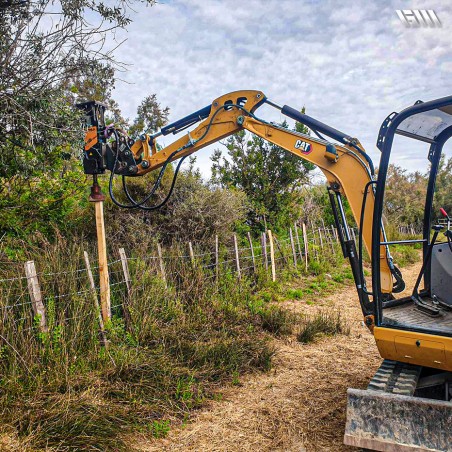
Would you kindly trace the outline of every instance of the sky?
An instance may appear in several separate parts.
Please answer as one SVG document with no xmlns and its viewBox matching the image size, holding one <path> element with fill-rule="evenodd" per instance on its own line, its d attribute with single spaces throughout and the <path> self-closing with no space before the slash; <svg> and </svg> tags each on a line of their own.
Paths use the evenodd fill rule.
<svg viewBox="0 0 452 452">
<path fill-rule="evenodd" d="M 120 74 L 113 95 L 126 117 L 133 118 L 137 107 L 145 96 L 155 93 L 162 106 L 170 107 L 170 122 L 212 103 L 215 98 L 232 91 L 246 89 L 262 90 L 270 100 L 282 105 L 286 104 L 298 109 L 304 106 L 308 114 L 359 139 L 373 159 L 378 165 L 379 153 L 375 145 L 381 123 L 392 111 L 399 111 L 420 99 L 425 101 L 452 94 L 452 1 L 395 1 L 239 0 L 160 0 L 155 6 L 135 5 L 132 23 L 125 32 L 118 33 L 117 41 L 126 39 L 116 52 L 117 59 L 129 65 L 127 71 Z M 409 170 L 426 170 L 426 148 L 405 138 L 393 161 Z M 407 28 L 396 15 L 396 9 L 433 9 L 442 24 L 442 28 Z M 210 174 L 212 146 L 197 153 L 197 164 L 206 179 Z M 258 116 L 270 121 L 281 121 L 285 118 L 278 111 L 265 106 L 257 111 Z M 174 141 L 176 137 L 169 135 L 159 142 L 164 145 Z"/>
</svg>

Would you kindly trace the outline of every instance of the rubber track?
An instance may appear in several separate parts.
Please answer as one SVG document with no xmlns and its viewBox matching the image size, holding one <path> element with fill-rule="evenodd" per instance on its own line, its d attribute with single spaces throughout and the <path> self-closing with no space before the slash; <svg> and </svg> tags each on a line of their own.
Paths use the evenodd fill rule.
<svg viewBox="0 0 452 452">
<path fill-rule="evenodd" d="M 412 396 L 414 393 L 418 382 L 422 367 L 389 360 L 384 360 L 380 367 L 375 374 L 368 386 L 368 390 L 381 391 L 402 395 Z"/>
</svg>

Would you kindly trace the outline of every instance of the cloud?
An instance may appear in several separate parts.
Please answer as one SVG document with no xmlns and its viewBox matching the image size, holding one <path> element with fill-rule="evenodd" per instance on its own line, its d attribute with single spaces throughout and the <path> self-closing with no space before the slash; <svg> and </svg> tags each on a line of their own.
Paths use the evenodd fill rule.
<svg viewBox="0 0 452 452">
<path fill-rule="evenodd" d="M 170 120 L 174 120 L 211 103 L 213 99 L 227 92 L 240 89 L 261 89 L 271 100 L 298 108 L 305 106 L 309 114 L 359 139 L 377 163 L 380 153 L 374 148 L 379 128 L 387 114 L 412 104 L 418 99 L 427 100 L 452 94 L 452 52 L 450 40 L 452 24 L 452 6 L 445 2 L 429 3 L 418 1 L 409 7 L 434 9 L 443 24 L 442 28 L 405 29 L 395 12 L 401 2 L 359 1 L 352 2 L 304 0 L 208 0 L 170 0 L 152 7 L 136 6 L 137 12 L 126 36 L 128 40 L 118 49 L 118 59 L 132 65 L 123 77 L 128 83 L 118 83 L 114 95 L 127 116 L 132 118 L 142 98 L 155 92 L 161 104 L 171 108 Z M 418 169 L 424 154 L 407 145 L 401 151 L 404 157 L 396 161 L 411 170 Z M 198 163 L 207 177 L 210 167 L 209 150 L 199 152 Z M 266 108 L 260 115 L 270 120 L 282 120 L 280 113 Z M 163 139 L 168 144 L 173 136 Z"/>
</svg>

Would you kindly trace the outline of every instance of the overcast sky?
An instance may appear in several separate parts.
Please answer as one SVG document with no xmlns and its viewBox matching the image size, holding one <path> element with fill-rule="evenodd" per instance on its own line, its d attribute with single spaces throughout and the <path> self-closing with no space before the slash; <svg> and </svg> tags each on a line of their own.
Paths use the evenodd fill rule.
<svg viewBox="0 0 452 452">
<path fill-rule="evenodd" d="M 131 65 L 128 72 L 120 75 L 127 83 L 118 81 L 114 94 L 124 114 L 133 119 L 138 105 L 146 95 L 155 93 L 161 105 L 171 107 L 170 121 L 175 120 L 211 103 L 214 98 L 231 91 L 243 89 L 261 89 L 270 100 L 297 108 L 305 107 L 308 114 L 359 139 L 377 164 L 379 157 L 375 144 L 380 125 L 387 115 L 412 104 L 418 99 L 427 100 L 452 94 L 452 1 L 365 1 L 265 0 L 162 0 L 153 7 L 135 6 L 134 21 L 118 39 L 128 38 L 117 51 L 118 59 Z M 442 23 L 442 28 L 406 28 L 397 17 L 396 9 L 433 9 Z M 397 163 L 411 170 L 426 169 L 423 151 L 405 139 Z M 209 177 L 211 148 L 198 152 L 197 163 L 205 176 Z M 280 113 L 263 106 L 257 113 L 266 120 L 283 120 Z M 163 138 L 162 145 L 175 139 L 173 135 Z"/>
</svg>

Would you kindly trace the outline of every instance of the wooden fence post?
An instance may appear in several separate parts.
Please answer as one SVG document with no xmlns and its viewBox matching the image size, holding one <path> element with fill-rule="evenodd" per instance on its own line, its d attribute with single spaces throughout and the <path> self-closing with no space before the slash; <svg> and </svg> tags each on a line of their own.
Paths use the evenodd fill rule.
<svg viewBox="0 0 452 452">
<path fill-rule="evenodd" d="M 215 235 L 215 263 L 216 279 L 218 282 L 219 276 L 219 242 L 218 235 Z"/>
<path fill-rule="evenodd" d="M 303 239 L 304 245 L 304 249 L 305 265 L 306 271 L 308 268 L 308 243 L 307 236 L 306 225 L 303 221 L 302 227 Z"/>
<path fill-rule="evenodd" d="M 238 277 L 238 279 L 241 279 L 241 274 L 239 256 L 238 245 L 237 238 L 236 234 L 233 234 L 234 249 L 235 253 L 236 266 Z"/>
<path fill-rule="evenodd" d="M 251 235 L 249 231 L 248 230 L 247 235 L 250 246 L 251 255 L 253 270 L 254 274 L 256 272 L 256 268 L 254 251 L 253 246 Z"/>
<path fill-rule="evenodd" d="M 123 272 L 128 294 L 130 297 L 131 289 L 131 284 L 129 271 L 127 257 L 124 248 L 119 248 L 119 254 L 122 266 Z"/>
<path fill-rule="evenodd" d="M 159 243 L 157 243 L 157 249 L 159 261 L 160 271 L 162 279 L 164 283 L 165 288 L 167 288 L 167 282 L 165 268 L 163 260 L 162 249 Z"/>
<path fill-rule="evenodd" d="M 103 206 L 103 201 L 94 201 L 95 209 L 95 213 L 97 236 L 98 254 L 99 272 L 100 294 L 102 315 L 104 322 L 110 320 L 111 316 L 111 299 L 109 279 L 107 253 Z"/>
<path fill-rule="evenodd" d="M 264 265 L 267 272 L 268 270 L 268 262 L 267 249 L 266 236 L 265 232 L 263 232 L 261 238 L 262 253 Z"/>
<path fill-rule="evenodd" d="M 329 232 L 329 234 L 330 242 L 333 255 L 337 254 L 336 253 L 335 247 L 334 244 L 335 239 L 334 234 L 334 230 L 332 225 L 331 227 L 331 232 Z M 327 230 L 329 231 L 329 229 Z"/>
<path fill-rule="evenodd" d="M 335 239 L 338 244 L 339 242 L 339 236 L 337 228 L 336 228 L 333 226 L 332 226 L 334 234 Z"/>
<path fill-rule="evenodd" d="M 192 265 L 193 266 L 195 266 L 195 261 L 193 249 L 192 243 L 193 242 L 189 241 L 189 252 Z"/>
<path fill-rule="evenodd" d="M 296 268 L 297 266 L 297 258 L 294 241 L 292 229 L 291 227 L 289 230 L 291 246 L 292 250 L 294 265 Z"/>
<path fill-rule="evenodd" d="M 294 229 L 296 237 L 298 247 L 299 257 L 300 255 L 300 260 L 303 261 L 303 254 L 300 243 L 299 235 L 298 230 L 297 224 L 295 221 L 294 225 Z"/>
<path fill-rule="evenodd" d="M 90 290 L 93 300 L 99 324 L 100 332 L 101 345 L 107 348 L 108 347 L 108 343 L 104 326 L 104 324 L 97 296 L 95 284 L 89 261 L 88 253 L 84 250 L 84 259 L 90 285 Z"/>
<path fill-rule="evenodd" d="M 33 313 L 39 318 L 39 327 L 42 332 L 48 332 L 45 309 L 44 305 L 42 301 L 42 295 L 36 270 L 34 261 L 27 261 L 25 264 L 25 271 L 27 279 L 27 283 L 31 301 Z"/>
<path fill-rule="evenodd" d="M 318 228 L 319 237 L 320 241 L 320 246 L 323 252 L 323 239 L 322 235 L 321 228 Z"/>
<path fill-rule="evenodd" d="M 275 260 L 274 252 L 273 237 L 272 232 L 269 228 L 268 233 L 270 248 L 271 270 L 272 272 L 272 281 L 276 281 L 276 277 Z"/>
<path fill-rule="evenodd" d="M 124 248 L 120 248 L 119 253 L 123 271 L 125 281 L 127 289 L 127 296 L 125 301 L 122 306 L 123 307 L 123 311 L 126 328 L 129 331 L 131 331 L 131 319 L 129 309 L 129 303 L 132 293 L 132 288 L 130 275 L 129 270 L 127 257 Z"/>
</svg>

